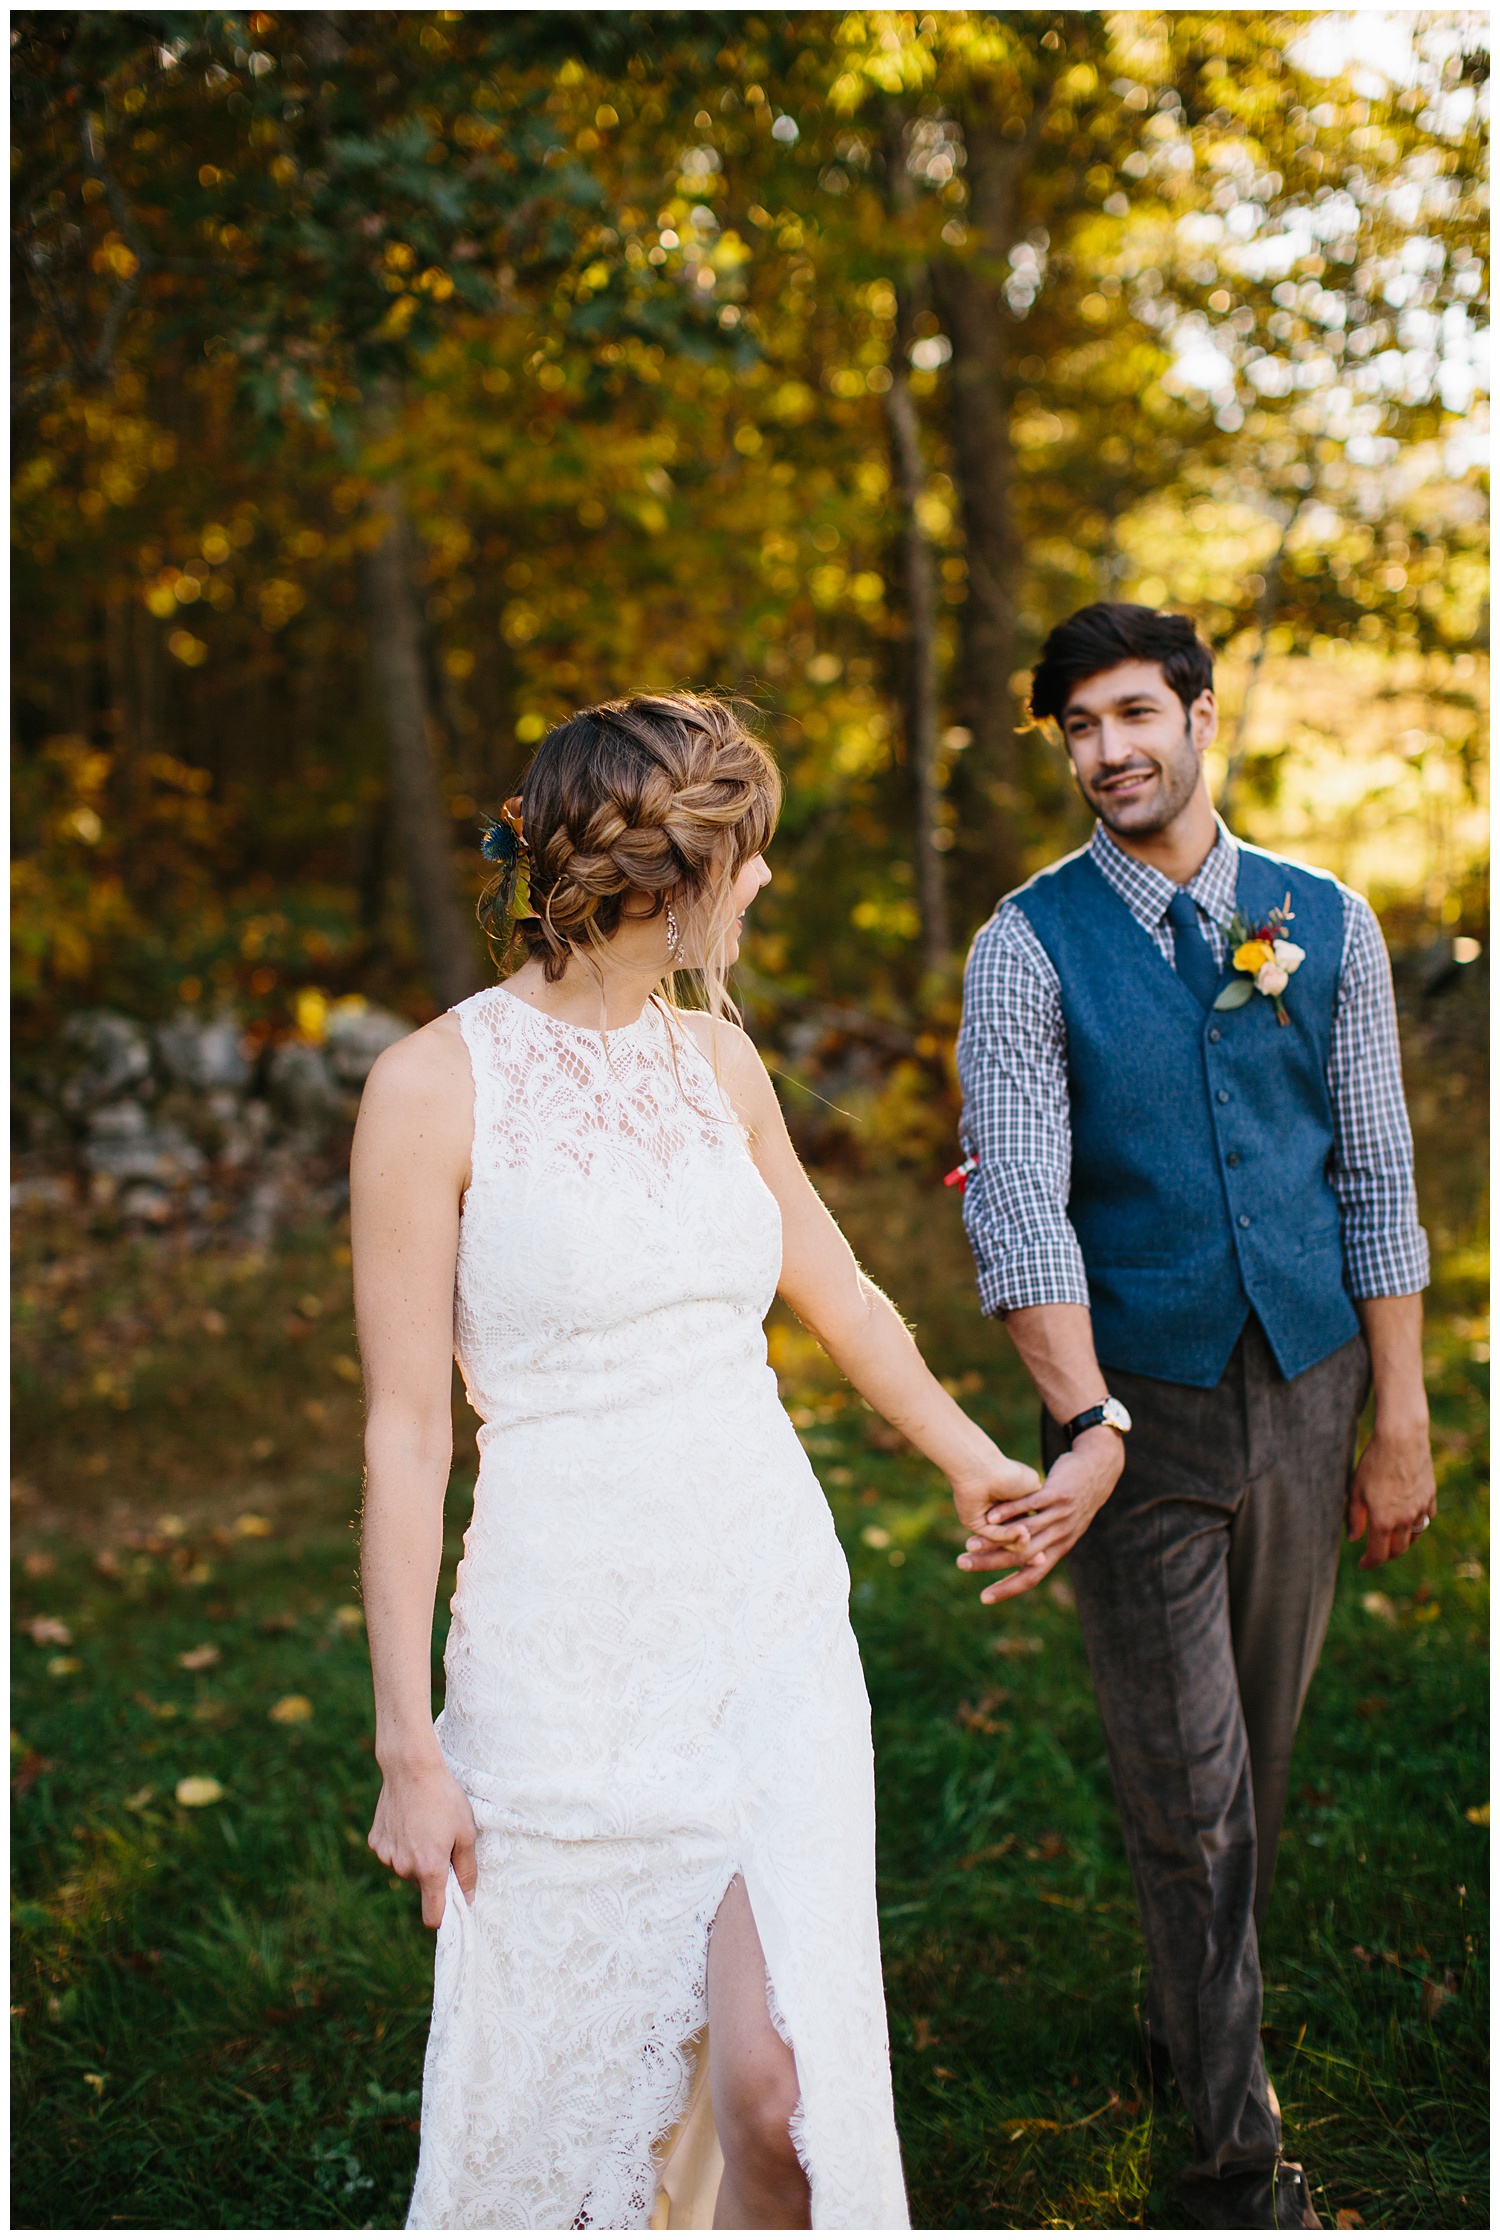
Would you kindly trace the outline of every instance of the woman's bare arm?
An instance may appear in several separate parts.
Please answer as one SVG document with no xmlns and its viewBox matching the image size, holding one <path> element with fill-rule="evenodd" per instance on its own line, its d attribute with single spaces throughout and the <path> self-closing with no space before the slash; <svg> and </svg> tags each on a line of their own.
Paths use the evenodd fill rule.
<svg viewBox="0 0 1500 2240">
<path fill-rule="evenodd" d="M 751 1042 L 735 1028 L 693 1020 L 709 1049 L 717 1048 L 721 1081 L 750 1137 L 752 1157 L 781 1209 L 783 1236 L 782 1296 L 863 1397 L 945 1473 L 950 1480 L 959 1517 L 971 1530 L 978 1529 L 991 1503 L 1023 1497 L 1040 1483 L 1034 1469 L 1007 1458 L 983 1430 L 969 1418 L 932 1375 L 895 1307 L 860 1268 L 846 1240 L 809 1181 L 790 1140 L 773 1086 Z M 998 1536 L 1023 1549 L 1029 1534 L 1019 1521 Z M 984 1526 L 987 1538 L 996 1539 L 994 1526 Z"/>
<path fill-rule="evenodd" d="M 376 1706 L 376 1756 L 384 1779 L 369 1844 L 399 1876 L 420 1883 L 426 1925 L 441 1921 L 449 1860 L 469 1895 L 474 1888 L 474 1826 L 467 1800 L 442 1759 L 432 1725 L 431 1640 L 436 1587 L 441 1563 L 443 1505 L 452 1457 L 452 1317 L 460 1203 L 468 1178 L 474 1090 L 461 1030 L 446 1016 L 385 1052 L 373 1068 L 362 1099 L 351 1164 L 351 1211 L 355 1306 L 367 1402 L 362 1574 Z"/>
</svg>

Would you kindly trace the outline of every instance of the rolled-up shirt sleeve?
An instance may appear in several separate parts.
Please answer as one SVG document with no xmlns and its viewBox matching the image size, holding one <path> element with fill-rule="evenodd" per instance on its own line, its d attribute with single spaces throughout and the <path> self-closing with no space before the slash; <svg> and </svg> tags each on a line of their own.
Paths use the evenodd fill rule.
<svg viewBox="0 0 1500 2240">
<path fill-rule="evenodd" d="M 967 962 L 957 1062 L 963 1096 L 962 1137 L 965 1151 L 978 1162 L 965 1187 L 962 1215 L 977 1266 L 980 1303 L 987 1316 L 1038 1305 L 1090 1303 L 1082 1253 L 1067 1214 L 1071 1164 L 1065 1030 L 1056 971 L 1022 911 L 1009 902 L 979 931 Z"/>
<path fill-rule="evenodd" d="M 1354 1299 L 1409 1295 L 1425 1288 L 1430 1274 L 1427 1238 L 1418 1221 L 1411 1133 L 1404 1100 L 1397 1022 L 1388 956 L 1376 916 L 1365 898 L 1344 890 L 1345 941 L 1327 1071 L 1335 1134 L 1330 1177 L 1339 1204 L 1346 1285 Z"/>
</svg>

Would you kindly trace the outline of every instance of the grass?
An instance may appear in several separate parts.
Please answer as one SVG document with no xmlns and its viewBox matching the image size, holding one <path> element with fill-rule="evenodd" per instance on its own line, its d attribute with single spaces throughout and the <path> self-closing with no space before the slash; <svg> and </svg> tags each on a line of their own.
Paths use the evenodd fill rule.
<svg viewBox="0 0 1500 2240">
<path fill-rule="evenodd" d="M 363 1846 L 374 1794 L 369 1685 L 354 1582 L 358 1441 L 345 1244 L 334 1232 L 298 1236 L 264 1257 L 135 1243 L 47 1218 L 18 1224 L 14 1840 L 18 1890 L 12 1999 L 16 2225 L 36 2227 L 370 2228 L 400 2224 L 414 2164 L 431 1957 L 413 1896 Z M 1173 2099 L 1150 2096 L 1134 2064 L 1133 2018 L 1143 1960 L 1082 1650 L 1065 1583 L 995 1615 L 960 1574 L 941 1482 L 917 1457 L 891 1449 L 799 1331 L 777 1314 L 772 1353 L 847 1547 L 876 1722 L 882 1911 L 898 2106 L 916 2225 L 929 2228 L 1171 2226 L 1186 2129 Z M 1484 1901 L 1487 1534 L 1477 1044 L 1409 1037 L 1427 1220 L 1439 1254 L 1428 1343 L 1442 1512 L 1412 1557 L 1373 1578 L 1348 1565 L 1302 1731 L 1266 1946 L 1266 2045 L 1292 2152 L 1306 2161 L 1324 2219 L 1406 2229 L 1486 2227 Z M 1004 1339 L 977 1317 L 955 1203 L 921 1177 L 827 1177 L 827 1191 L 867 1261 L 914 1316 L 930 1358 L 1013 1450 L 1035 1454 L 1033 1403 Z M 455 1471 L 447 1559 L 456 1560 L 473 1471 Z M 177 1783 L 197 1775 L 221 1785 L 213 1803 L 177 1803 Z"/>
</svg>

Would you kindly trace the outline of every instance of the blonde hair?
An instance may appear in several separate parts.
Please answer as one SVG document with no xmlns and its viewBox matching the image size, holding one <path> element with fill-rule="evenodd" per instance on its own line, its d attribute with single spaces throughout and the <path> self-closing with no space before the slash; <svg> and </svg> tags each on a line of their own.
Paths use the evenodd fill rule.
<svg viewBox="0 0 1500 2240">
<path fill-rule="evenodd" d="M 702 1005 L 717 1017 L 734 1015 L 725 985 L 724 953 L 732 920 L 731 890 L 741 868 L 768 845 L 780 809 L 781 783 L 773 758 L 727 699 L 680 692 L 632 696 L 580 710 L 544 737 L 522 783 L 520 802 L 526 888 L 511 904 L 512 881 L 502 876 L 481 897 L 480 912 L 503 971 L 516 939 L 555 982 L 575 956 L 587 957 L 617 932 L 627 892 L 654 897 L 652 915 L 691 915 L 704 962 L 693 971 Z M 669 1002 L 681 1001 L 683 974 L 666 972 L 662 978 Z"/>
</svg>

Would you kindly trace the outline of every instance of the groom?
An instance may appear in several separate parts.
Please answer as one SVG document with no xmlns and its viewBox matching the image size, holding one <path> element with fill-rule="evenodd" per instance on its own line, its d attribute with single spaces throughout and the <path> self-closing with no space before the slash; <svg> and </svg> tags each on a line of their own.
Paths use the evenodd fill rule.
<svg viewBox="0 0 1500 2240">
<path fill-rule="evenodd" d="M 1188 618 L 1112 601 L 1085 608 L 1052 630 L 1032 679 L 1031 712 L 1059 726 L 1080 792 L 1098 819 L 1091 842 L 1005 899 L 974 940 L 958 1052 L 971 1174 L 963 1205 L 985 1312 L 1002 1316 L 1043 1400 L 1045 1487 L 990 1519 L 1029 1512 L 1030 1560 L 971 1539 L 966 1567 L 1012 1570 L 987 1599 L 1024 1593 L 1068 1555 L 1151 1967 L 1144 2022 L 1152 2067 L 1170 2060 L 1193 2120 L 1194 2160 L 1178 2181 L 1185 2210 L 1202 2227 L 1318 2226 L 1301 2166 L 1281 2161 L 1279 2110 L 1262 2061 L 1260 1948 L 1297 1722 L 1331 1611 L 1342 1528 L 1365 1540 L 1364 1568 L 1404 1553 L 1436 1508 L 1420 1350 L 1427 1244 L 1418 1225 L 1388 962 L 1371 907 L 1328 875 L 1238 842 L 1214 814 L 1201 765 L 1216 728 L 1211 655 Z M 1373 1380 L 1374 1432 L 1353 1469 L 1358 1417 Z"/>
</svg>

